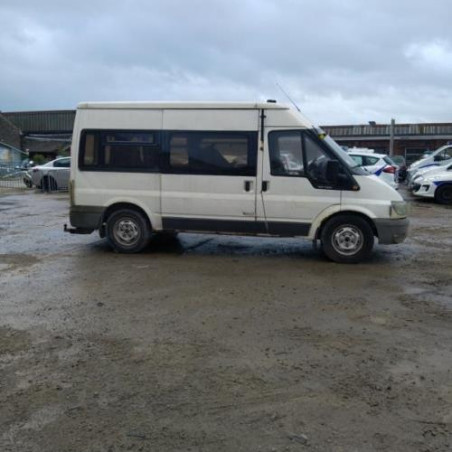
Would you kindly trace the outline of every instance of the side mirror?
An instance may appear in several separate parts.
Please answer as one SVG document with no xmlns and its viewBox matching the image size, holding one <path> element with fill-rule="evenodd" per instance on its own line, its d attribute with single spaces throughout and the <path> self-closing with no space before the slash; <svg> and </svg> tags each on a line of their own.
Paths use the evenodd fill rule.
<svg viewBox="0 0 452 452">
<path fill-rule="evenodd" d="M 327 164 L 326 173 L 326 177 L 327 181 L 331 183 L 333 186 L 337 186 L 339 172 L 340 164 L 338 160 L 328 160 Z"/>
<path fill-rule="evenodd" d="M 443 160 L 443 156 L 442 158 L 441 154 L 437 154 L 439 155 L 435 155 L 434 158 L 435 163 L 436 161 L 440 161 Z"/>
</svg>

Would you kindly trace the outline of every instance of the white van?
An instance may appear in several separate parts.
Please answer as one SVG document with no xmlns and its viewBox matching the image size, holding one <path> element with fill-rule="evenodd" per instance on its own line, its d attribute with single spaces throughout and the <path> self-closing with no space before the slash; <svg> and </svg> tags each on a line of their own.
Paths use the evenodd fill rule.
<svg viewBox="0 0 452 452">
<path fill-rule="evenodd" d="M 71 199 L 69 232 L 86 234 L 98 229 L 101 237 L 106 237 L 115 250 L 128 253 L 141 251 L 146 245 L 152 233 L 164 231 L 295 237 L 303 237 L 320 242 L 327 257 L 338 262 L 358 262 L 369 256 L 376 236 L 380 244 L 400 243 L 405 239 L 408 227 L 406 204 L 398 193 L 386 184 L 363 170 L 329 137 L 315 127 L 297 111 L 273 101 L 266 103 L 160 103 L 138 102 L 110 103 L 83 103 L 78 106 L 73 133 L 70 191 Z"/>
</svg>

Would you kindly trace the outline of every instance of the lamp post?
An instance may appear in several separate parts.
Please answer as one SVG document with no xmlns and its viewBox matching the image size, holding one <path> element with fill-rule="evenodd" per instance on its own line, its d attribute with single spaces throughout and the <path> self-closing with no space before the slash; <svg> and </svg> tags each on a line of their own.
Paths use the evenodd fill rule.
<svg viewBox="0 0 452 452">
<path fill-rule="evenodd" d="M 391 119 L 390 127 L 389 130 L 390 134 L 389 149 L 389 155 L 391 158 L 394 154 L 394 135 L 395 123 L 395 119 Z"/>
</svg>

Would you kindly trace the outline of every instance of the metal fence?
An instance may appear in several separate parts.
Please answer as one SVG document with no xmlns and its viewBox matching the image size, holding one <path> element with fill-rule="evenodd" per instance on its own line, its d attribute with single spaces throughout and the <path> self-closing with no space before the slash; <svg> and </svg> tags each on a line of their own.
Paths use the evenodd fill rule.
<svg viewBox="0 0 452 452">
<path fill-rule="evenodd" d="M 67 187 L 58 187 L 54 179 L 45 175 L 39 180 L 41 180 L 39 187 L 32 182 L 31 173 L 32 169 L 26 169 L 13 165 L 0 164 L 0 193 L 10 190 L 20 190 L 33 189 L 47 192 L 56 191 L 67 190 Z"/>
<path fill-rule="evenodd" d="M 24 181 L 26 180 L 27 176 L 27 171 L 17 166 L 11 165 L 0 164 L 0 191 L 8 189 L 26 189 L 27 187 Z"/>
</svg>

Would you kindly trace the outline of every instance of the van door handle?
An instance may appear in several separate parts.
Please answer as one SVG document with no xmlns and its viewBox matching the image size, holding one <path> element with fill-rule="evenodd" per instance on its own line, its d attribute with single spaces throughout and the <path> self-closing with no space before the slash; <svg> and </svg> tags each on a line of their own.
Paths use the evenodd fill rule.
<svg viewBox="0 0 452 452">
<path fill-rule="evenodd" d="M 262 192 L 264 192 L 268 191 L 269 187 L 269 181 L 262 181 Z"/>
<path fill-rule="evenodd" d="M 244 187 L 245 191 L 249 192 L 252 188 L 252 181 L 245 181 L 244 183 Z"/>
</svg>

